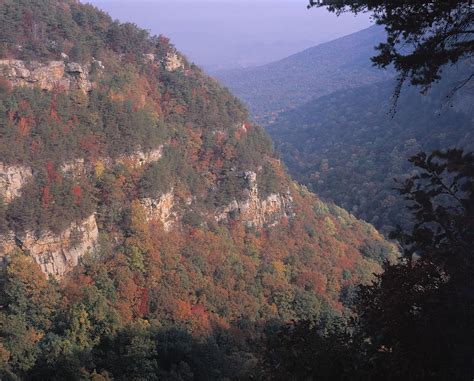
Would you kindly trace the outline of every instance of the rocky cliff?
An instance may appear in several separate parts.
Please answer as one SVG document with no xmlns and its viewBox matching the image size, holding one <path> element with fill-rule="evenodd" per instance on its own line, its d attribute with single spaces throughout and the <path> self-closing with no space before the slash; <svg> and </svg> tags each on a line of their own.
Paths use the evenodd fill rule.
<svg viewBox="0 0 474 381">
<path fill-rule="evenodd" d="M 109 169 L 116 165 L 122 165 L 137 169 L 145 167 L 150 164 L 159 161 L 162 156 L 163 146 L 160 146 L 156 148 L 148 151 L 142 151 L 140 150 L 128 155 L 120 155 L 118 158 L 104 157 L 95 158 L 92 162 L 89 158 L 80 158 L 75 160 L 64 162 L 60 167 L 62 172 L 66 174 L 70 174 L 77 177 L 94 171 L 99 167 L 107 168 Z M 0 180 L 1 178 L 2 168 L 0 166 Z"/>
<path fill-rule="evenodd" d="M 59 234 L 48 231 L 38 235 L 30 231 L 20 235 L 9 232 L 0 236 L 0 263 L 5 264 L 9 253 L 18 248 L 28 253 L 41 267 L 44 272 L 57 277 L 61 277 L 77 265 L 81 257 L 93 248 L 98 238 L 98 229 L 95 216 L 91 215 L 87 219 L 73 224 Z M 21 190 L 33 177 L 33 173 L 30 167 L 19 165 L 7 165 L 0 162 L 0 195 L 7 204 L 21 195 Z M 139 151 L 131 155 L 123 155 L 116 159 L 107 158 L 100 160 L 108 167 L 118 164 L 129 165 L 135 168 L 148 165 L 160 159 L 162 154 L 162 146 L 147 152 Z M 156 201 L 149 199 L 143 201 L 149 211 L 149 218 L 160 220 L 167 231 L 171 228 L 173 223 L 171 211 L 173 204 L 173 194 L 171 193 Z M 63 173 L 79 178 L 91 172 L 93 167 L 91 163 L 82 158 L 62 164 L 60 168 Z"/>
<path fill-rule="evenodd" d="M 178 221 L 178 213 L 174 210 L 175 204 L 175 197 L 173 191 L 167 192 L 169 193 L 164 194 L 157 198 L 144 198 L 139 201 L 145 210 L 147 221 L 158 221 L 162 223 L 165 231 L 169 232 L 172 228 Z"/>
<path fill-rule="evenodd" d="M 11 82 L 12 86 L 27 87 L 37 87 L 43 90 L 52 90 L 55 88 L 59 88 L 67 90 L 80 90 L 84 92 L 90 91 L 93 85 L 90 79 L 91 65 L 83 65 L 73 62 L 68 62 L 66 56 L 64 61 L 51 61 L 44 63 L 36 61 L 27 61 L 11 59 L 6 59 L 0 60 L 0 74 Z"/>
<path fill-rule="evenodd" d="M 42 270 L 46 273 L 60 278 L 77 265 L 82 256 L 93 249 L 97 241 L 99 232 L 94 214 L 84 220 L 73 224 L 67 228 L 60 234 L 55 234 L 51 232 L 44 232 L 38 237 L 32 232 L 27 232 L 21 235 L 8 234 L 4 236 L 0 236 L 0 257 L 3 263 L 8 262 L 8 254 L 17 248 L 21 250 L 33 258 L 40 266 Z"/>
<path fill-rule="evenodd" d="M 277 224 L 285 217 L 290 218 L 294 216 L 293 205 L 293 199 L 289 190 L 283 194 L 278 194 L 274 193 L 269 195 L 263 199 L 260 197 L 257 182 L 257 174 L 252 171 L 245 171 L 244 176 L 247 183 L 246 196 L 244 200 L 238 200 L 234 199 L 231 203 L 224 208 L 218 210 L 215 217 L 217 222 L 228 221 L 232 219 L 237 219 L 249 227 L 256 227 L 260 228 L 264 226 L 273 226 Z"/>
<path fill-rule="evenodd" d="M 8 254 L 17 248 L 29 253 L 40 266 L 45 273 L 58 277 L 62 276 L 78 264 L 80 258 L 94 247 L 98 237 L 98 229 L 95 216 L 91 215 L 87 219 L 71 225 L 60 234 L 56 234 L 48 231 L 38 235 L 30 231 L 20 235 L 9 232 L 0 236 L 0 263 L 6 263 Z M 9 203 L 15 198 L 20 196 L 22 188 L 33 178 L 33 173 L 30 167 L 19 165 L 7 165 L 0 162 L 0 195 L 5 203 Z M 170 192 L 157 199 L 142 199 L 143 204 L 147 211 L 148 220 L 160 220 L 167 232 L 176 221 L 176 214 L 171 212 L 174 205 L 174 194 Z M 147 152 L 138 151 L 130 155 L 123 155 L 115 159 L 107 158 L 99 159 L 108 168 L 118 164 L 126 165 L 136 168 L 143 167 L 161 159 L 163 146 L 156 148 Z M 70 162 L 66 162 L 59 167 L 65 175 L 71 175 L 78 178 L 92 172 L 93 168 L 92 163 L 82 158 Z"/>
<path fill-rule="evenodd" d="M 30 180 L 32 176 L 32 172 L 30 167 L 18 165 L 10 166 L 6 165 L 0 162 L 0 195 L 7 204 L 9 202 L 13 199 L 19 195 L 22 187 Z"/>
<path fill-rule="evenodd" d="M 182 59 L 175 50 L 170 50 L 167 54 L 164 60 L 165 69 L 170 72 L 171 72 L 184 68 L 184 64 Z"/>
</svg>

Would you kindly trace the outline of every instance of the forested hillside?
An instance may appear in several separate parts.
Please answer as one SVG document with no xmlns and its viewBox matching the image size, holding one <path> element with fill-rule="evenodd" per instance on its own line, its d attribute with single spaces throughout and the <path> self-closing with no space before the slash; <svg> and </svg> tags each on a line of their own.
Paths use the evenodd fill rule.
<svg viewBox="0 0 474 381">
<path fill-rule="evenodd" d="M 382 27 L 374 26 L 364 30 L 336 40 L 313 47 L 279 61 L 259 67 L 218 72 L 214 75 L 233 91 L 232 92 L 245 102 L 255 119 L 264 125 L 271 124 L 280 113 L 303 105 L 309 101 L 339 90 L 350 89 L 384 80 L 393 76 L 392 72 L 373 68 L 369 58 L 374 54 L 376 46 L 385 39 L 385 33 Z"/>
<path fill-rule="evenodd" d="M 334 202 L 362 219 L 370 222 L 385 233 L 389 233 L 397 224 L 408 225 L 409 215 L 395 191 L 395 178 L 401 181 L 409 175 L 413 168 L 407 159 L 418 152 L 453 147 L 472 149 L 474 140 L 471 130 L 474 124 L 472 85 L 468 85 L 451 97 L 451 92 L 470 75 L 472 64 L 465 62 L 449 67 L 443 74 L 443 81 L 437 84 L 423 97 L 417 89 L 405 86 L 396 106 L 393 97 L 397 85 L 392 71 L 373 68 L 370 59 L 375 53 L 374 47 L 386 37 L 382 28 L 375 26 L 349 36 L 314 47 L 280 61 L 258 68 L 222 73 L 217 76 L 246 102 L 254 118 L 262 122 L 274 140 L 284 162 L 295 179 L 304 184 L 326 200 Z"/>
<path fill-rule="evenodd" d="M 385 27 L 387 36 L 371 59 L 380 68 L 393 68 L 397 75 L 396 81 L 344 89 L 322 97 L 315 97 L 305 105 L 285 113 L 269 128 L 278 138 L 286 159 L 305 180 L 324 190 L 327 198 L 336 197 L 360 215 L 369 216 L 399 243 L 403 253 L 397 262 L 385 264 L 383 273 L 370 285 L 359 287 L 354 298 L 355 314 L 350 321 L 328 327 L 311 321 L 300 321 L 288 324 L 267 338 L 263 372 L 269 379 L 290 380 L 470 380 L 474 372 L 474 295 L 472 291 L 474 228 L 473 82 L 474 70 L 471 59 L 474 52 L 473 26 L 474 10 L 470 0 L 440 2 L 424 1 L 410 2 L 309 0 L 309 8 L 324 8 L 333 13 L 368 13 L 377 24 Z M 389 182 L 392 176 L 398 177 L 396 193 L 390 193 Z M 394 230 L 393 223 L 401 223 Z"/>
<path fill-rule="evenodd" d="M 235 97 L 185 59 L 164 36 L 153 37 L 134 25 L 117 23 L 94 7 L 71 0 L 1 0 L 0 9 L 0 256 L 2 260 L 0 299 L 0 366 L 2 379 L 92 380 L 187 379 L 245 379 L 255 375 L 263 338 L 288 321 L 307 320 L 329 328 L 335 321 L 349 316 L 355 285 L 370 282 L 384 260 L 395 260 L 396 250 L 371 226 L 332 204 L 325 203 L 289 178 L 273 150 L 272 142 L 263 129 L 249 122 L 245 109 Z"/>
<path fill-rule="evenodd" d="M 428 152 L 439 149 L 458 147 L 470 151 L 474 149 L 474 127 L 473 88 L 468 86 L 451 98 L 448 94 L 468 75 L 470 63 L 464 63 L 447 71 L 442 82 L 435 85 L 427 95 L 423 96 L 416 89 L 405 88 L 392 116 L 394 81 L 387 81 L 350 90 L 341 91 L 309 102 L 305 105 L 281 115 L 274 124 L 268 127 L 269 132 L 275 140 L 284 160 L 293 176 L 319 195 L 347 209 L 360 218 L 370 222 L 387 234 L 398 224 L 405 225 L 409 223 L 409 212 L 395 190 L 396 184 L 395 180 L 402 181 L 414 171 L 407 159 L 421 151 Z"/>
</svg>

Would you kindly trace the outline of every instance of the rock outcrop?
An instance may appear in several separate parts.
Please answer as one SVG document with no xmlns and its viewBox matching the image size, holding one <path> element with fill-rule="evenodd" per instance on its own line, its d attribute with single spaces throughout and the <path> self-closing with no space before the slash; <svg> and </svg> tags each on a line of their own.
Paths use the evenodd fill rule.
<svg viewBox="0 0 474 381">
<path fill-rule="evenodd" d="M 41 89 L 50 91 L 55 88 L 61 88 L 67 90 L 81 90 L 88 93 L 92 88 L 92 83 L 90 79 L 90 65 L 83 65 L 74 62 L 60 61 L 51 61 L 44 63 L 34 61 L 28 62 L 20 60 L 10 59 L 0 60 L 0 74 L 10 81 L 13 86 L 24 87 L 37 87 Z"/>
<path fill-rule="evenodd" d="M 93 163 L 82 158 L 66 162 L 61 165 L 61 169 L 63 173 L 70 174 L 76 177 L 86 174 L 93 170 L 93 164 L 102 163 L 106 168 L 110 168 L 117 164 L 127 165 L 136 168 L 142 167 L 148 165 L 161 159 L 163 151 L 163 146 L 159 146 L 159 147 L 150 151 L 138 151 L 129 155 L 123 155 L 113 159 L 109 157 L 96 159 L 97 160 Z"/>
<path fill-rule="evenodd" d="M 165 69 L 170 72 L 171 72 L 184 68 L 184 64 L 182 58 L 178 55 L 176 51 L 170 50 L 167 54 L 164 60 Z"/>
<path fill-rule="evenodd" d="M 177 221 L 177 214 L 173 210 L 175 204 L 175 200 L 173 190 L 165 194 L 164 194 L 157 198 L 144 198 L 139 201 L 145 210 L 147 221 L 160 221 L 163 225 L 165 231 L 170 231 L 172 227 Z"/>
<path fill-rule="evenodd" d="M 142 151 L 138 151 L 130 155 L 123 155 L 118 158 L 114 161 L 111 161 L 115 164 L 127 164 L 136 167 L 147 165 L 160 160 L 162 156 L 163 150 L 163 146 L 159 146 L 159 147 L 153 150 L 146 152 Z"/>
<path fill-rule="evenodd" d="M 44 272 L 59 278 L 71 270 L 78 264 L 81 257 L 89 251 L 93 249 L 98 239 L 98 229 L 94 214 L 79 223 L 73 224 L 59 235 L 54 234 L 51 232 L 45 232 L 38 237 L 30 231 L 21 236 L 14 236 L 12 233 L 6 236 L 0 237 L 0 257 L 2 262 L 6 262 L 8 253 L 18 247 L 33 258 L 40 266 Z"/>
<path fill-rule="evenodd" d="M 0 197 L 2 197 L 4 202 L 9 203 L 16 197 L 20 196 L 21 189 L 33 176 L 31 167 L 19 165 L 7 165 L 0 162 Z M 163 150 L 163 145 L 157 148 L 148 152 L 138 151 L 130 155 L 124 155 L 114 160 L 109 158 L 99 160 L 104 163 L 106 167 L 111 167 L 116 164 L 120 164 L 129 165 L 135 168 L 148 165 L 161 159 Z M 87 163 L 85 159 L 81 158 L 66 162 L 61 165 L 61 170 L 63 173 L 70 174 L 76 177 L 86 174 L 92 169 L 91 163 Z"/>
<path fill-rule="evenodd" d="M 247 171 L 244 175 L 248 185 L 247 192 L 247 196 L 244 201 L 234 200 L 226 207 L 218 211 L 215 217 L 217 222 L 225 221 L 237 218 L 249 227 L 262 227 L 266 225 L 271 226 L 278 224 L 281 219 L 285 217 L 290 218 L 294 216 L 293 205 L 293 200 L 289 191 L 284 194 L 270 194 L 264 199 L 260 199 L 257 181 L 257 176 L 255 172 Z"/>
<path fill-rule="evenodd" d="M 6 203 L 11 202 L 14 198 L 19 196 L 21 189 L 32 177 L 32 173 L 31 168 L 25 166 L 17 165 L 11 166 L 5 165 L 0 162 L 0 195 Z"/>
<path fill-rule="evenodd" d="M 66 162 L 61 165 L 61 170 L 63 173 L 72 175 L 75 177 L 79 177 L 87 172 L 87 169 L 85 161 L 83 158 L 79 158 L 81 159 L 78 159 Z"/>
</svg>

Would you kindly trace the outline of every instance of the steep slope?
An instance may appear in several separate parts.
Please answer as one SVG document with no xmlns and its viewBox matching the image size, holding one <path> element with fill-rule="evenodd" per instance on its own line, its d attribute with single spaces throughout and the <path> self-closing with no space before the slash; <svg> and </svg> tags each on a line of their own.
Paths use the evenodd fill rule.
<svg viewBox="0 0 474 381">
<path fill-rule="evenodd" d="M 302 105 L 313 99 L 326 95 L 339 90 L 354 88 L 390 78 L 393 74 L 373 68 L 369 58 L 374 55 L 376 46 L 385 39 L 385 34 L 381 27 L 375 26 L 336 40 L 313 47 L 277 62 L 254 68 L 218 72 L 214 75 L 231 89 L 234 94 L 244 101 L 257 121 L 264 124 L 271 124 L 279 113 Z"/>
<path fill-rule="evenodd" d="M 164 37 L 152 37 L 132 24 L 119 24 L 95 8 L 70 0 L 5 0 L 0 3 L 2 54 L 0 65 L 0 155 L 1 159 L 0 256 L 3 260 L 0 318 L 0 359 L 4 372 L 28 379 L 85 379 L 110 376 L 119 379 L 145 379 L 148 371 L 160 378 L 190 379 L 195 371 L 204 378 L 247 378 L 256 362 L 250 341 L 262 334 L 264 324 L 294 319 L 327 320 L 347 312 L 354 286 L 371 280 L 373 273 L 381 270 L 381 261 L 395 257 L 394 248 L 372 227 L 334 205 L 323 203 L 314 195 L 291 181 L 273 151 L 271 140 L 261 128 L 248 122 L 247 113 L 236 98 L 186 60 Z M 147 360 L 156 353 L 147 349 L 152 336 L 162 345 L 178 345 L 177 335 L 183 339 L 190 335 L 201 344 L 209 340 L 209 353 L 218 352 L 211 365 L 203 365 L 201 355 L 178 352 Z M 129 362 L 111 357 L 117 348 L 118 357 L 130 350 Z M 47 282 L 44 272 L 56 278 Z"/>
<path fill-rule="evenodd" d="M 333 201 L 387 233 L 398 224 L 405 225 L 408 221 L 408 211 L 404 208 L 402 199 L 397 196 L 395 178 L 402 180 L 413 171 L 408 159 L 419 152 L 456 147 L 474 150 L 474 115 L 472 87 L 466 87 L 456 94 L 455 99 L 447 100 L 446 96 L 470 71 L 467 64 L 462 64 L 445 72 L 443 82 L 435 85 L 428 95 L 422 97 L 416 89 L 405 88 L 398 103 L 396 114 L 392 118 L 390 111 L 393 105 L 392 98 L 395 82 L 389 81 L 338 92 L 315 100 L 282 115 L 268 128 L 293 176 L 325 199 Z"/>
</svg>

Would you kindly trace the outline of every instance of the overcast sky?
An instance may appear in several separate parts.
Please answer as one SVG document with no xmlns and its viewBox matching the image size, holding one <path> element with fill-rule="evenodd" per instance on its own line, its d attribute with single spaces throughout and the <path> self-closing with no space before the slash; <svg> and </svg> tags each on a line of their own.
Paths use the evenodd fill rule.
<svg viewBox="0 0 474 381">
<path fill-rule="evenodd" d="M 186 54 L 191 60 L 209 70 L 259 65 L 279 59 L 320 43 L 345 35 L 370 26 L 369 15 L 364 15 L 356 17 L 351 14 L 344 15 L 339 18 L 323 9 L 306 9 L 307 0 L 191 0 L 85 0 L 110 13 L 112 17 L 120 20 L 133 22 L 155 34 L 163 34 L 169 37 L 179 50 Z"/>
</svg>

